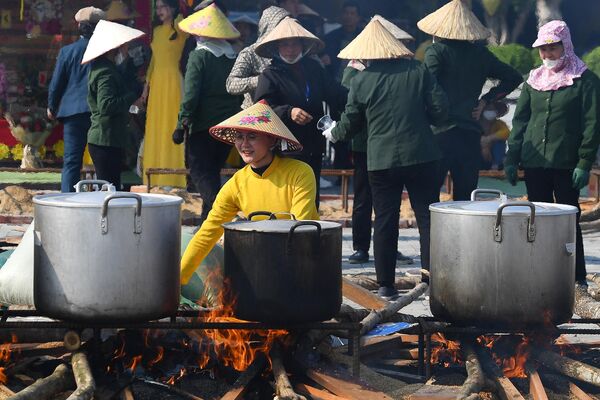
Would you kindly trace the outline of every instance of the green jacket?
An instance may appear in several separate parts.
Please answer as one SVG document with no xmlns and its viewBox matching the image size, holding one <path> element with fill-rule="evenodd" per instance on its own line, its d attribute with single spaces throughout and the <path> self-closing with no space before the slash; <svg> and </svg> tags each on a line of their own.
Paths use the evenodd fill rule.
<svg viewBox="0 0 600 400">
<path fill-rule="evenodd" d="M 354 152 L 367 152 L 367 132 L 366 125 L 361 128 L 360 132 L 356 133 L 352 138 L 351 147 Z M 350 84 L 352 80 L 360 71 L 354 68 L 350 67 L 346 67 L 343 72 L 341 84 L 348 89 L 350 88 Z"/>
<path fill-rule="evenodd" d="M 352 79 L 346 107 L 340 121 L 331 132 L 336 139 L 342 139 L 359 134 L 366 123 L 367 129 L 367 170 L 372 171 L 414 165 L 440 159 L 441 154 L 435 142 L 430 124 L 444 122 L 448 112 L 448 101 L 445 94 L 434 78 L 419 61 L 406 59 L 374 61 L 371 65 Z"/>
<path fill-rule="evenodd" d="M 102 56 L 92 63 L 88 79 L 88 102 L 91 113 L 91 126 L 88 132 L 88 143 L 101 146 L 126 147 L 130 140 L 128 128 L 129 116 L 128 111 L 130 106 L 137 98 L 136 94 L 130 91 L 124 79 L 114 63 Z"/>
<path fill-rule="evenodd" d="M 230 59 L 225 56 L 216 57 L 209 51 L 202 49 L 192 50 L 189 56 L 185 77 L 184 95 L 180 107 L 177 127 L 181 129 L 183 120 L 189 120 L 190 132 L 198 132 L 206 130 L 240 111 L 243 96 L 227 94 L 225 83 L 236 59 Z"/>
<path fill-rule="evenodd" d="M 589 171 L 596 158 L 596 154 L 600 141 L 600 81 L 596 75 L 587 69 L 579 79 L 575 79 L 573 85 L 550 91 L 539 91 L 524 83 L 517 105 L 513 121 L 513 127 L 508 140 L 509 148 L 505 161 L 505 165 L 515 165 L 519 163 L 526 168 L 545 168 L 568 169 L 580 168 Z"/>
<path fill-rule="evenodd" d="M 446 123 L 433 129 L 436 134 L 455 128 L 481 132 L 481 128 L 477 121 L 472 118 L 472 110 L 477 106 L 483 86 L 488 78 L 496 79 L 500 81 L 498 85 L 494 87 L 481 98 L 489 102 L 504 97 L 515 89 L 522 81 L 521 75 L 513 68 L 497 59 L 485 46 L 464 41 L 444 40 L 441 42 L 437 42 L 428 47 L 425 53 L 424 63 L 437 80 L 447 94 L 450 104 L 449 118 Z"/>
</svg>

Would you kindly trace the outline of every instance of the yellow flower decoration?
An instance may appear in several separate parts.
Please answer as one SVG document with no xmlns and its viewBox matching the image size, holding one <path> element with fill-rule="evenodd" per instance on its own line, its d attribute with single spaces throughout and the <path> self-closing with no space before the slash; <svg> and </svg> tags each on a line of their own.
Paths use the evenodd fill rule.
<svg viewBox="0 0 600 400">
<path fill-rule="evenodd" d="M 0 144 L 0 159 L 5 159 L 9 157 L 11 153 L 10 150 L 10 148 L 6 145 L 4 144 Z"/>
<path fill-rule="evenodd" d="M 62 158 L 64 155 L 64 141 L 62 140 L 60 140 L 53 145 L 53 150 L 56 156 L 57 157 Z"/>
<path fill-rule="evenodd" d="M 23 156 L 23 146 L 21 143 L 17 143 L 11 150 L 11 152 L 14 160 L 21 160 Z"/>
</svg>

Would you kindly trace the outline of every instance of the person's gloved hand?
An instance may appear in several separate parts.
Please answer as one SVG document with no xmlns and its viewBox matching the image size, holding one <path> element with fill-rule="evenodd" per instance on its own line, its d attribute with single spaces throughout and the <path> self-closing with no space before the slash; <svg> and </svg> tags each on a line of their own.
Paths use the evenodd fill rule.
<svg viewBox="0 0 600 400">
<path fill-rule="evenodd" d="M 332 131 L 333 129 L 336 125 L 336 121 L 333 121 L 333 122 L 330 127 L 322 132 L 322 135 L 328 140 L 332 143 L 336 143 L 337 141 L 337 139 L 333 137 Z"/>
<path fill-rule="evenodd" d="M 584 170 L 579 168 L 575 168 L 573 172 L 572 179 L 572 185 L 574 189 L 580 190 L 584 187 L 589 183 L 589 178 L 590 174 L 589 171 Z"/>
<path fill-rule="evenodd" d="M 181 128 L 177 128 L 179 129 L 175 129 L 172 135 L 172 139 L 174 143 L 178 145 L 184 142 L 185 134 L 185 129 Z"/>
<path fill-rule="evenodd" d="M 517 167 L 514 165 L 504 165 L 504 170 L 506 178 L 508 181 L 512 186 L 516 186 L 518 178 L 518 174 Z"/>
</svg>

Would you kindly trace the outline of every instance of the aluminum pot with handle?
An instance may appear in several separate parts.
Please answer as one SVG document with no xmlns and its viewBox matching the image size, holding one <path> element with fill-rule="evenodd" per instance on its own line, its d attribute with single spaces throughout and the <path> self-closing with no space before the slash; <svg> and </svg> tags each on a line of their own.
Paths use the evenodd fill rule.
<svg viewBox="0 0 600 400">
<path fill-rule="evenodd" d="M 575 253 L 575 225 L 577 208 L 572 206 L 524 201 L 508 201 L 503 193 L 493 190 L 475 190 L 470 201 L 443 202 L 430 205 L 431 225 L 430 305 L 434 316 L 453 323 L 492 326 L 531 326 L 566 322 L 572 316 L 574 301 Z M 488 201 L 477 201 L 477 196 L 484 193 L 494 193 L 499 199 Z"/>
<path fill-rule="evenodd" d="M 174 314 L 179 304 L 180 243 L 181 239 L 180 217 L 182 199 L 174 196 L 154 194 L 137 194 L 126 192 L 115 192 L 114 187 L 105 185 L 101 180 L 86 183 L 98 184 L 109 190 L 103 191 L 51 194 L 34 197 L 34 233 L 35 237 L 34 256 L 34 300 L 36 309 L 46 316 L 60 319 L 83 321 L 142 321 L 155 319 Z"/>
<path fill-rule="evenodd" d="M 293 219 L 275 219 L 275 215 L 268 212 L 259 212 L 248 215 L 249 221 L 235 222 L 224 224 L 224 277 L 235 300 L 233 306 L 235 316 L 240 319 L 265 322 L 296 323 L 327 320 L 336 315 L 339 311 L 342 299 L 341 254 L 342 236 L 341 225 L 333 222 L 317 221 L 297 221 Z M 255 215 L 269 216 L 267 220 L 251 221 Z"/>
</svg>

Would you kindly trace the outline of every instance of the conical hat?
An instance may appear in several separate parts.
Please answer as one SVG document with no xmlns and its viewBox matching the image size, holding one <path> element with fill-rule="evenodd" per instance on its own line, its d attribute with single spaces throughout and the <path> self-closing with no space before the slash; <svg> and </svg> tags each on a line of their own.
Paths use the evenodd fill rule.
<svg viewBox="0 0 600 400">
<path fill-rule="evenodd" d="M 412 36 L 394 24 L 383 17 L 379 15 L 374 15 L 372 19 L 380 22 L 383 26 L 385 28 L 398 40 L 415 40 Z"/>
<path fill-rule="evenodd" d="M 137 12 L 133 11 L 121 0 L 112 0 L 108 7 L 106 11 L 106 19 L 110 21 L 128 20 L 131 19 L 136 18 L 140 15 Z"/>
<path fill-rule="evenodd" d="M 215 138 L 226 143 L 235 144 L 235 134 L 238 132 L 251 132 L 271 136 L 281 140 L 281 150 L 287 152 L 294 152 L 302 150 L 302 146 L 300 143 L 276 114 L 269 106 L 266 101 L 262 100 L 250 107 L 241 111 L 233 116 L 209 129 L 209 133 Z"/>
<path fill-rule="evenodd" d="M 491 34 L 489 30 L 484 26 L 481 23 L 463 0 L 452 0 L 447 4 L 420 20 L 417 24 L 420 30 L 433 36 L 446 39 L 471 41 L 476 40 L 482 40 L 488 38 Z"/>
<path fill-rule="evenodd" d="M 100 20 L 97 25 L 85 51 L 81 64 L 84 64 L 106 53 L 111 50 L 115 49 L 124 44 L 125 44 L 146 34 L 141 31 L 118 23 L 105 20 Z"/>
<path fill-rule="evenodd" d="M 179 28 L 183 31 L 196 36 L 215 39 L 235 39 L 240 37 L 240 33 L 226 17 L 216 4 L 213 3 L 208 6 L 198 11 L 179 22 Z"/>
<path fill-rule="evenodd" d="M 305 51 L 310 50 L 304 55 L 317 53 L 323 49 L 325 45 L 321 40 L 302 26 L 296 19 L 289 17 L 285 17 L 270 33 L 261 40 L 260 44 L 256 46 L 255 53 L 261 57 L 268 58 L 272 58 L 277 51 L 277 45 L 280 40 L 297 38 L 302 40 Z"/>
<path fill-rule="evenodd" d="M 414 56 L 413 54 L 403 43 L 398 40 L 376 19 L 372 19 L 358 36 L 343 49 L 340 52 L 337 57 L 343 59 L 358 59 L 362 60 L 391 59 Z"/>
</svg>

